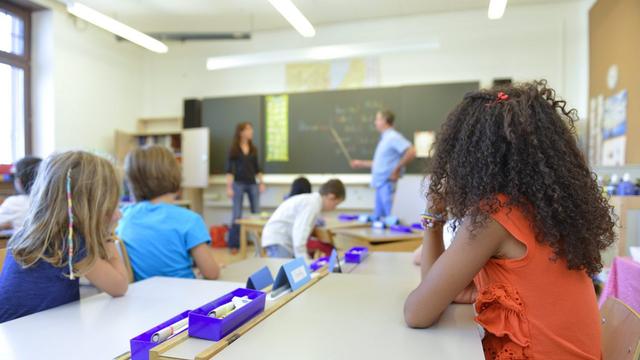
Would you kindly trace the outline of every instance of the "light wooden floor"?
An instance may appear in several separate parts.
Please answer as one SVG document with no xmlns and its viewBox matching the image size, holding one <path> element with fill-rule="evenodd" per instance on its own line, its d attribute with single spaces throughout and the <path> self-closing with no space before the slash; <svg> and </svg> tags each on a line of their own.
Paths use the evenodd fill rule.
<svg viewBox="0 0 640 360">
<path fill-rule="evenodd" d="M 244 260 L 240 257 L 239 253 L 235 255 L 232 255 L 229 250 L 229 248 L 210 248 L 211 251 L 217 263 L 220 264 L 227 265 Z M 254 246 L 249 245 L 247 249 L 247 257 L 254 257 Z"/>
</svg>

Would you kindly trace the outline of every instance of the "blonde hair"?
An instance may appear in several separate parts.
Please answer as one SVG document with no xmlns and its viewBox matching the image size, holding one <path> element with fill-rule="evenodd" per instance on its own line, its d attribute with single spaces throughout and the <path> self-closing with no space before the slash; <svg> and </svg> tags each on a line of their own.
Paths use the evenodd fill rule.
<svg viewBox="0 0 640 360">
<path fill-rule="evenodd" d="M 166 147 L 158 145 L 152 145 L 133 150 L 126 156 L 125 163 L 125 170 L 130 189 L 134 196 L 136 201 L 140 201 L 151 200 L 157 197 L 170 193 L 178 192 L 180 188 L 182 176 L 180 167 L 172 151 Z"/>
<path fill-rule="evenodd" d="M 81 275 L 93 266 L 97 258 L 108 259 L 105 243 L 111 236 L 110 223 L 118 205 L 120 190 L 118 177 L 112 164 L 107 160 L 84 151 L 70 151 L 53 155 L 42 162 L 31 192 L 31 205 L 22 228 L 11 238 L 9 246 L 16 261 L 24 267 L 32 266 L 39 260 L 43 260 L 57 267 L 68 265 L 67 246 L 68 224 L 66 181 L 68 172 L 70 175 L 74 222 L 74 233 L 79 234 L 73 238 L 75 252 L 74 257 L 81 249 L 83 258 L 74 265 L 74 275 Z"/>
</svg>

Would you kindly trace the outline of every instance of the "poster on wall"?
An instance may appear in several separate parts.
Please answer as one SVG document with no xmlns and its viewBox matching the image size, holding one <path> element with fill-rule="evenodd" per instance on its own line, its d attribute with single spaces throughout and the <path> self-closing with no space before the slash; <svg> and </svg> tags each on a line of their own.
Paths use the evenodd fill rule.
<svg viewBox="0 0 640 360">
<path fill-rule="evenodd" d="M 343 89 L 349 89 L 367 87 L 373 87 L 379 85 L 379 62 L 377 57 L 365 58 L 341 59 L 321 62 L 301 63 L 288 63 L 285 68 L 287 91 L 309 91 Z"/>
<path fill-rule="evenodd" d="M 602 159 L 602 132 L 604 100 L 604 96 L 601 94 L 592 98 L 591 97 L 589 111 L 589 140 L 588 144 L 590 165 L 591 164 L 595 166 L 601 165 Z"/>
<path fill-rule="evenodd" d="M 416 150 L 416 156 L 420 158 L 427 158 L 431 157 L 430 151 L 435 141 L 435 132 L 431 131 L 420 131 L 414 133 L 414 146 Z"/>
<path fill-rule="evenodd" d="M 625 164 L 626 143 L 627 123 L 627 113 L 628 93 L 626 89 L 607 98 L 604 104 L 602 115 L 602 126 L 601 131 L 602 137 L 601 164 L 605 166 L 620 166 Z"/>
<path fill-rule="evenodd" d="M 265 125 L 266 131 L 266 162 L 285 162 L 289 160 L 288 135 L 289 118 L 288 115 L 288 95 L 274 95 L 265 97 L 266 119 Z"/>
</svg>

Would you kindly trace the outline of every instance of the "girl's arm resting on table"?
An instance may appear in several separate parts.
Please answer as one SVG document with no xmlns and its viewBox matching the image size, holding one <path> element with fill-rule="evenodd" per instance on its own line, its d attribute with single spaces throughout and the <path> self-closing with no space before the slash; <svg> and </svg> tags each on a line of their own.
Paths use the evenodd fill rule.
<svg viewBox="0 0 640 360">
<path fill-rule="evenodd" d="M 489 259 L 497 253 L 503 241 L 509 237 L 507 231 L 500 225 L 489 218 L 484 226 L 476 230 L 472 236 L 466 222 L 462 223 L 451 246 L 445 251 L 442 240 L 442 227 L 425 230 L 421 263 L 422 280 L 418 287 L 410 293 L 405 303 L 404 311 L 405 321 L 410 327 L 419 328 L 428 327 L 436 323 L 442 313 L 453 301 L 464 297 L 468 294 L 473 293 L 472 280 Z"/>
<path fill-rule="evenodd" d="M 114 297 L 124 296 L 128 288 L 128 276 L 126 268 L 113 242 L 108 242 L 105 246 L 108 252 L 112 256 L 107 260 L 101 259 L 97 259 L 94 265 L 85 275 L 86 277 L 93 285 Z"/>
<path fill-rule="evenodd" d="M 218 278 L 220 274 L 220 267 L 216 262 L 208 248 L 208 245 L 205 243 L 201 243 L 190 250 L 192 256 L 194 260 L 197 267 L 205 279 L 214 280 Z"/>
</svg>

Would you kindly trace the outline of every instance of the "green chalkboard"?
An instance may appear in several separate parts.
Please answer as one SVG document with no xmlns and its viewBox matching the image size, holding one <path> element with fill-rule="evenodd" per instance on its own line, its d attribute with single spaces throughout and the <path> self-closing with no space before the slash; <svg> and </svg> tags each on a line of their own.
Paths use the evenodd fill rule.
<svg viewBox="0 0 640 360">
<path fill-rule="evenodd" d="M 223 173 L 229 147 L 237 122 L 248 121 L 254 124 L 256 144 L 260 150 L 260 157 L 266 173 L 300 174 L 319 173 L 345 173 L 368 172 L 364 170 L 354 170 L 350 168 L 347 155 L 354 159 L 371 159 L 379 138 L 373 123 L 376 111 L 387 108 L 396 114 L 396 129 L 412 142 L 415 131 L 438 131 L 450 110 L 461 100 L 465 93 L 479 88 L 479 82 L 454 83 L 348 90 L 297 93 L 289 95 L 289 127 L 288 131 L 289 147 L 289 160 L 285 162 L 264 162 L 264 150 L 265 96 L 257 96 L 217 98 L 203 100 L 203 125 L 211 128 L 211 172 L 216 174 Z M 429 164 L 423 159 L 418 159 L 407 168 L 408 173 L 423 173 Z"/>
<path fill-rule="evenodd" d="M 354 170 L 350 168 L 348 158 L 359 159 L 371 159 L 380 136 L 374 128 L 375 113 L 381 109 L 388 109 L 396 113 L 396 129 L 412 142 L 415 131 L 437 131 L 445 119 L 447 114 L 462 98 L 466 92 L 479 89 L 479 82 L 458 83 L 350 90 L 301 93 L 289 95 L 289 162 L 265 162 L 265 170 L 269 173 L 343 173 L 366 172 L 368 170 Z M 410 173 L 423 173 L 429 165 L 424 159 L 417 159 L 406 169 Z M 340 142 L 345 146 L 348 156 L 343 149 Z"/>
</svg>

